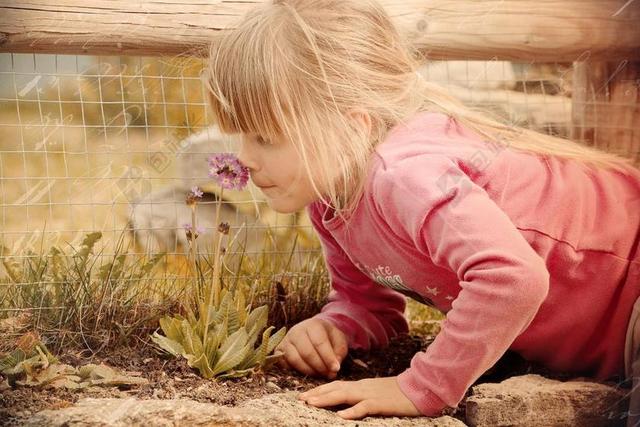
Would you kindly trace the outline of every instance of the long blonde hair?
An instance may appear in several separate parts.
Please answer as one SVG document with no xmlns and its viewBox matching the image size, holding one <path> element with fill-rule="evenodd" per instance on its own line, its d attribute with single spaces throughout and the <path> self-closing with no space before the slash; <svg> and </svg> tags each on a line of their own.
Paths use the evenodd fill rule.
<svg viewBox="0 0 640 427">
<path fill-rule="evenodd" d="M 382 6 L 374 0 L 274 0 L 252 9 L 235 28 L 220 31 L 212 42 L 205 78 L 214 120 L 224 133 L 256 133 L 268 139 L 283 139 L 294 144 L 303 162 L 317 195 L 340 215 L 350 212 L 356 204 L 363 188 L 370 155 L 377 144 L 383 140 L 390 128 L 421 111 L 444 112 L 464 126 L 490 141 L 499 141 L 516 150 L 577 160 L 600 167 L 623 169 L 633 164 L 630 159 L 582 145 L 574 141 L 541 133 L 504 122 L 489 112 L 471 108 L 449 94 L 440 86 L 422 79 L 417 72 L 423 58 L 401 35 Z M 363 109 L 370 115 L 372 125 L 370 134 L 347 118 L 346 112 Z"/>
</svg>

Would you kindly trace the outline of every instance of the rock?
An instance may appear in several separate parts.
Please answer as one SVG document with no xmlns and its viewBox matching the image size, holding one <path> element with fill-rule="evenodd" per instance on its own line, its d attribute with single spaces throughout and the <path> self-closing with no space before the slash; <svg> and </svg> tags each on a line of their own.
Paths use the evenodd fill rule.
<svg viewBox="0 0 640 427">
<path fill-rule="evenodd" d="M 605 384 L 590 382 L 581 378 L 574 379 L 564 382 L 543 377 L 539 375 L 530 374 L 510 378 L 500 383 L 487 383 L 472 387 L 472 392 L 466 401 L 466 421 L 471 426 L 525 426 L 529 427 L 542 426 L 622 426 L 621 419 L 628 407 L 628 392 Z"/>
<path fill-rule="evenodd" d="M 276 391 L 281 391 L 282 389 L 278 385 L 271 381 L 267 381 L 265 385 L 268 389 Z"/>
<path fill-rule="evenodd" d="M 23 424 L 27 426 L 136 426 L 269 426 L 316 425 L 347 426 L 432 426 L 451 427 L 466 426 L 460 420 L 447 416 L 437 418 L 417 417 L 367 417 L 362 420 L 352 421 L 343 420 L 332 411 L 308 406 L 296 398 L 297 392 L 273 394 L 247 401 L 235 408 L 183 399 L 175 400 L 140 400 L 135 398 L 123 399 L 82 399 L 74 406 L 58 410 L 45 410 L 34 415 Z"/>
</svg>

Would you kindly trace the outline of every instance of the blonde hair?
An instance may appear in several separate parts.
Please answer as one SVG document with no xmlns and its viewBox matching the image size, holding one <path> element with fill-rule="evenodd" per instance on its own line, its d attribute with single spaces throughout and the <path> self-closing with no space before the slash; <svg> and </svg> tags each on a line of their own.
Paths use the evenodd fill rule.
<svg viewBox="0 0 640 427">
<path fill-rule="evenodd" d="M 209 65 L 205 71 L 205 80 L 215 121 L 224 133 L 255 133 L 269 139 L 283 139 L 292 142 L 300 155 L 317 195 L 340 215 L 350 212 L 357 203 L 362 192 L 370 155 L 377 144 L 382 141 L 390 128 L 421 111 L 445 113 L 467 128 L 492 141 L 499 141 L 516 150 L 577 160 L 600 167 L 623 169 L 633 164 L 630 159 L 582 145 L 574 141 L 541 133 L 503 122 L 487 111 L 476 110 L 465 105 L 440 86 L 420 78 L 417 70 L 424 58 L 404 40 L 381 5 L 373 0 L 273 0 L 250 11 L 235 28 L 218 32 L 211 45 Z M 371 134 L 347 118 L 347 111 L 364 110 L 371 118 Z"/>
</svg>

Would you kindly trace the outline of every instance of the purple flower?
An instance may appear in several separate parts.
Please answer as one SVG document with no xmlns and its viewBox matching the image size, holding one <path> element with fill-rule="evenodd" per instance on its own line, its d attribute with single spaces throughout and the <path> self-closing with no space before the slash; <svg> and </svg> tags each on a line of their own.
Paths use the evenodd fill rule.
<svg viewBox="0 0 640 427">
<path fill-rule="evenodd" d="M 197 238 L 199 235 L 204 233 L 205 229 L 202 227 L 197 227 L 195 233 L 193 233 L 193 227 L 191 223 L 185 223 L 184 222 L 183 227 L 185 231 L 187 239 L 190 240 L 193 238 Z"/>
<path fill-rule="evenodd" d="M 202 198 L 203 194 L 203 191 L 197 186 L 195 186 L 191 188 L 191 192 L 195 198 Z"/>
<path fill-rule="evenodd" d="M 249 177 L 249 170 L 239 162 L 236 156 L 231 153 L 219 153 L 209 157 L 208 161 L 209 165 L 209 177 L 213 178 L 223 189 L 233 189 L 242 190 L 247 184 Z"/>
<path fill-rule="evenodd" d="M 202 190 L 197 186 L 193 186 L 188 194 L 187 192 L 186 200 L 186 204 L 190 206 L 196 204 L 197 200 L 202 198 L 203 194 Z"/>
<path fill-rule="evenodd" d="M 226 235 L 229 233 L 230 228 L 230 224 L 225 222 L 221 222 L 218 227 L 218 231 L 223 234 Z"/>
</svg>

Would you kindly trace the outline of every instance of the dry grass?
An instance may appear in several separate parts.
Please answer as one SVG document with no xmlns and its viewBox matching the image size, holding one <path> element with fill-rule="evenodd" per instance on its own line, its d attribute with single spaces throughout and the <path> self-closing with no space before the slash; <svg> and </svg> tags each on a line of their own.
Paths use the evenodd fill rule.
<svg viewBox="0 0 640 427">
<path fill-rule="evenodd" d="M 159 318 L 165 315 L 186 313 L 185 301 L 192 301 L 200 283 L 212 281 L 213 261 L 205 255 L 200 258 L 199 282 L 190 279 L 186 257 L 169 259 L 162 254 L 149 258 L 129 250 L 122 232 L 112 255 L 104 255 L 98 247 L 99 233 L 86 235 L 80 246 L 64 251 L 57 247 L 43 247 L 39 253 L 29 252 L 27 256 L 13 257 L 5 248 L 0 258 L 7 275 L 0 280 L 0 311 L 5 319 L 4 335 L 18 335 L 27 330 L 36 331 L 48 338 L 51 348 L 70 347 L 83 348 L 95 353 L 109 346 L 147 342 L 149 333 L 157 327 Z M 287 256 L 272 256 L 267 247 L 261 256 L 252 258 L 242 255 L 242 247 L 229 255 L 240 259 L 227 259 L 228 264 L 237 266 L 235 271 L 226 271 L 222 276 L 223 286 L 228 289 L 242 288 L 246 290 L 254 307 L 265 304 L 269 307 L 269 324 L 279 327 L 292 325 L 316 313 L 325 302 L 329 287 L 324 264 L 319 253 L 311 253 L 300 271 L 291 271 L 287 268 L 296 248 Z"/>
</svg>

